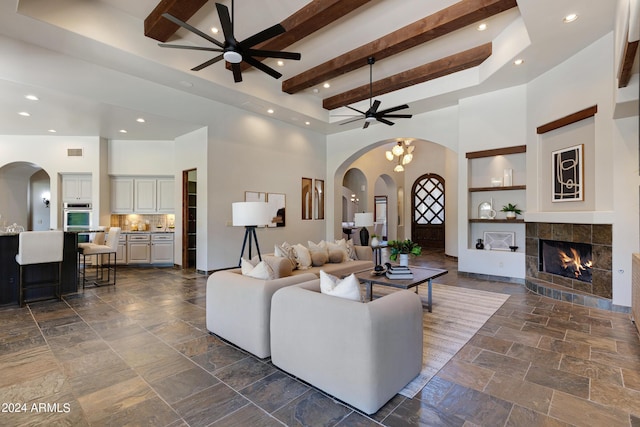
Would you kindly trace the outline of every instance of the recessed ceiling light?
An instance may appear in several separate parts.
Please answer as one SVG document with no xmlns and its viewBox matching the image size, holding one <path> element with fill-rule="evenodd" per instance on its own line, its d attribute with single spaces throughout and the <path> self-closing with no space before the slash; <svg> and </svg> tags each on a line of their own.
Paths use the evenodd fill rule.
<svg viewBox="0 0 640 427">
<path fill-rule="evenodd" d="M 578 15 L 574 13 L 566 15 L 563 19 L 563 22 L 566 23 L 570 23 L 575 21 L 578 17 Z"/>
<path fill-rule="evenodd" d="M 270 114 L 273 114 L 274 112 L 274 110 L 273 109 L 269 109 L 266 111 Z"/>
<path fill-rule="evenodd" d="M 136 121 L 140 123 L 145 123 L 145 119 L 141 117 L 139 118 L 137 118 Z"/>
<path fill-rule="evenodd" d="M 216 27 L 211 27 L 211 31 L 213 34 L 217 34 L 219 31 L 220 30 Z"/>
<path fill-rule="evenodd" d="M 307 122 L 306 120 L 305 125 L 307 125 L 307 126 L 311 124 L 308 120 Z"/>
<path fill-rule="evenodd" d="M 123 129 L 120 129 L 119 132 L 122 133 L 127 133 L 127 130 Z"/>
<path fill-rule="evenodd" d="M 316 94 L 319 93 L 319 90 L 316 88 L 315 88 L 311 91 L 314 91 L 312 92 Z"/>
<path fill-rule="evenodd" d="M 477 28 L 478 31 L 483 31 L 487 29 L 487 24 L 485 23 L 481 23 L 483 24 L 479 24 Z"/>
<path fill-rule="evenodd" d="M 330 88 L 330 83 L 327 82 L 323 84 L 323 86 L 325 89 Z"/>
<path fill-rule="evenodd" d="M 25 117 L 29 117 L 30 115 L 30 113 L 26 112 L 22 111 L 24 112 L 19 112 L 18 114 Z"/>
<path fill-rule="evenodd" d="M 514 60 L 514 62 L 512 62 L 516 65 L 520 65 L 523 64 L 524 60 L 519 58 L 519 59 Z"/>
<path fill-rule="evenodd" d="M 278 60 L 277 63 L 278 66 L 284 66 L 284 61 L 280 60 Z"/>
<path fill-rule="evenodd" d="M 57 131 L 54 129 L 49 129 L 48 132 L 52 133 L 56 133 Z"/>
<path fill-rule="evenodd" d="M 34 101 L 38 101 L 40 99 L 36 96 L 31 94 L 25 96 L 26 99 Z"/>
</svg>

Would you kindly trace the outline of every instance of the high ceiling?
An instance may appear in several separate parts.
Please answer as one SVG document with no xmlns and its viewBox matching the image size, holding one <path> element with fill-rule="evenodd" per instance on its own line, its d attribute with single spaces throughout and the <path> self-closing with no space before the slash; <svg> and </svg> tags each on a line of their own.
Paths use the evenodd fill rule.
<svg viewBox="0 0 640 427">
<path fill-rule="evenodd" d="M 376 90 L 387 91 L 390 84 L 398 84 L 391 92 L 375 96 L 385 108 L 406 103 L 411 107 L 406 111 L 414 115 L 455 104 L 459 98 L 528 82 L 614 29 L 616 1 L 552 0 L 517 0 L 517 7 L 514 0 L 360 0 L 361 6 L 281 50 L 300 52 L 303 59 L 279 66 L 273 58 L 263 62 L 284 74 L 279 81 L 251 67 L 243 72 L 243 81 L 237 84 L 222 61 L 196 72 L 190 69 L 218 54 L 210 52 L 159 48 L 158 41 L 144 36 L 144 21 L 158 4 L 158 0 L 3 0 L 0 4 L 0 134 L 48 134 L 48 129 L 56 129 L 56 135 L 98 135 L 113 139 L 170 139 L 208 124 L 208 112 L 219 102 L 273 117 L 284 122 L 329 134 L 363 126 L 362 122 L 340 125 L 352 111 L 338 106 L 348 104 L 364 111 L 368 108 L 369 69 L 365 59 L 370 50 L 378 57 L 372 71 Z M 234 27 L 238 41 L 282 21 L 313 3 L 341 3 L 337 0 L 235 0 Z M 402 51 L 397 44 L 388 53 L 377 52 L 381 36 L 402 34 L 403 28 L 425 19 L 417 28 L 433 25 L 437 36 Z M 362 57 L 352 69 L 291 91 L 292 85 L 307 75 L 316 76 L 328 61 L 344 62 L 355 50 Z M 223 41 L 222 33 L 211 34 L 210 27 L 220 27 L 213 0 L 208 2 L 187 20 L 189 24 Z M 490 46 L 491 54 L 471 65 L 458 64 L 454 55 L 484 45 Z M 181 28 L 167 42 L 176 44 L 215 47 L 211 43 Z M 462 7 L 470 17 L 461 27 L 440 22 Z M 406 88 L 407 73 L 417 68 L 417 82 Z M 565 25 L 561 19 L 571 12 L 579 15 L 575 22 Z M 349 97 L 349 91 L 364 86 L 366 94 Z M 26 94 L 37 94 L 39 101 L 25 100 Z M 486 31 L 477 31 L 478 23 L 487 23 Z M 433 72 L 435 77 L 423 82 L 426 72 Z M 512 64 L 517 57 L 525 60 L 519 67 Z M 497 13 L 487 10 L 496 5 L 504 10 Z M 29 111 L 30 117 L 17 116 L 19 111 Z M 232 0 L 218 0 L 230 8 Z M 143 116 L 145 124 L 134 121 Z"/>
</svg>

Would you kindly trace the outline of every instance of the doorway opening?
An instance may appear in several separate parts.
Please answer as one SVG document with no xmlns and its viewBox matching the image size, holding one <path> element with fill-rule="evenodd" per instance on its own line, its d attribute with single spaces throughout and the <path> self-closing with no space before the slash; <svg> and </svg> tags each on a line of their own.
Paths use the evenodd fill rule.
<svg viewBox="0 0 640 427">
<path fill-rule="evenodd" d="M 183 202 L 182 200 L 183 215 L 182 262 L 183 269 L 196 268 L 197 238 L 197 169 L 183 170 Z"/>
<path fill-rule="evenodd" d="M 411 232 L 412 240 L 419 244 L 423 248 L 440 249 L 444 250 L 445 244 L 445 183 L 444 178 L 436 174 L 425 174 L 418 178 L 413 185 L 411 197 L 412 203 L 412 215 Z"/>
</svg>

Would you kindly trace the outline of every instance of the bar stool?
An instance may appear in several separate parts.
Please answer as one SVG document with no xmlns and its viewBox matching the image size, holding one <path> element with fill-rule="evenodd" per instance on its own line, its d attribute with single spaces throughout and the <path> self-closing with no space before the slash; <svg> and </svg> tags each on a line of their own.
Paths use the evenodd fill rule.
<svg viewBox="0 0 640 427">
<path fill-rule="evenodd" d="M 111 227 L 108 232 L 107 236 L 106 243 L 102 244 L 92 243 L 84 243 L 78 246 L 78 253 L 82 260 L 83 267 L 79 270 L 79 277 L 82 281 L 83 288 L 85 288 L 87 283 L 86 267 L 87 263 L 87 256 L 91 256 L 95 255 L 96 274 L 94 279 L 93 284 L 97 286 L 106 285 L 116 285 L 116 253 L 121 232 L 121 227 Z M 113 281 L 110 277 L 113 270 Z M 107 277 L 105 281 L 105 268 Z M 113 262 L 111 257 L 113 254 Z"/>
<path fill-rule="evenodd" d="M 61 291 L 62 269 L 64 236 L 62 231 L 27 231 L 19 233 L 19 245 L 18 254 L 14 257 L 20 267 L 19 272 L 19 303 L 22 308 L 25 303 L 25 290 L 51 287 L 55 289 L 55 296 L 61 300 Z M 58 270 L 56 282 L 49 279 L 40 280 L 30 283 L 25 283 L 25 274 L 24 269 L 26 265 L 43 264 L 51 264 L 57 263 Z"/>
</svg>

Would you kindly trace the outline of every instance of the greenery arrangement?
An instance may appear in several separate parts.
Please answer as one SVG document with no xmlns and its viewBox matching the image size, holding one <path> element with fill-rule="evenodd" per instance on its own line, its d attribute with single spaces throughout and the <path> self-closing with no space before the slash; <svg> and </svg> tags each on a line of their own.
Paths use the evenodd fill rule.
<svg viewBox="0 0 640 427">
<path fill-rule="evenodd" d="M 517 209 L 517 204 L 513 204 L 509 203 L 508 204 L 502 207 L 501 211 L 504 212 L 513 212 L 517 215 L 521 215 L 522 214 L 522 210 L 518 208 Z"/>
<path fill-rule="evenodd" d="M 409 239 L 405 240 L 393 240 L 388 242 L 388 246 L 390 249 L 390 259 L 395 262 L 399 254 L 408 254 L 412 255 L 417 256 L 421 254 L 421 247 L 417 244 Z"/>
</svg>

